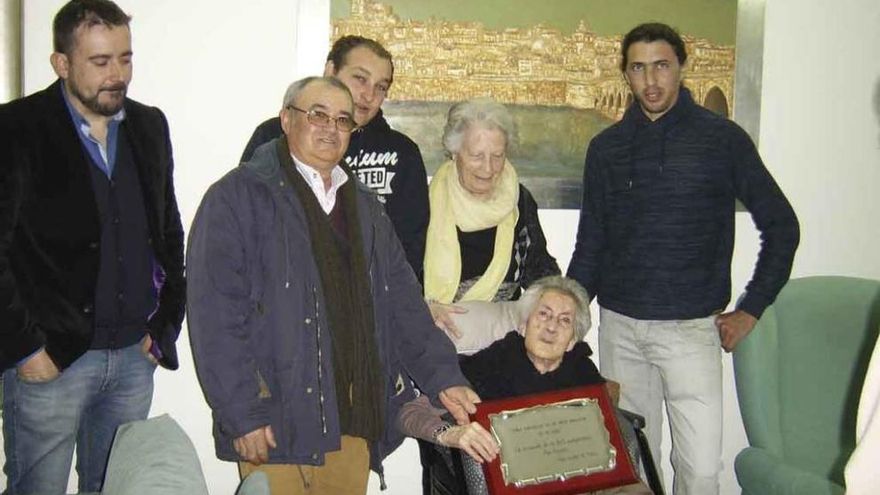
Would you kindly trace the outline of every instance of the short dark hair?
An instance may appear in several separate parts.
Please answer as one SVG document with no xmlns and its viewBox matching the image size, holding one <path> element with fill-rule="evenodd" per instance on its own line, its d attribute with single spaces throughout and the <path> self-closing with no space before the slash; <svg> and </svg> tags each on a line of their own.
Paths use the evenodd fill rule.
<svg viewBox="0 0 880 495">
<path fill-rule="evenodd" d="M 131 17 L 112 1 L 108 0 L 71 0 L 60 9 L 53 20 L 53 50 L 58 53 L 69 54 L 75 44 L 75 32 L 82 24 L 89 28 L 98 25 L 103 25 L 109 28 L 129 25 Z"/>
<path fill-rule="evenodd" d="M 333 63 L 336 73 L 345 66 L 348 53 L 355 48 L 362 46 L 367 48 L 380 58 L 387 60 L 391 65 L 393 81 L 394 65 L 392 55 L 378 41 L 360 36 L 356 35 L 346 35 L 341 37 L 333 44 L 326 60 Z"/>
<path fill-rule="evenodd" d="M 684 65 L 687 59 L 687 54 L 684 42 L 678 32 L 674 29 L 666 24 L 653 22 L 641 24 L 635 27 L 624 36 L 621 47 L 621 71 L 625 72 L 628 63 L 627 56 L 628 49 L 633 43 L 640 42 L 666 41 L 674 50 L 680 65 Z"/>
</svg>

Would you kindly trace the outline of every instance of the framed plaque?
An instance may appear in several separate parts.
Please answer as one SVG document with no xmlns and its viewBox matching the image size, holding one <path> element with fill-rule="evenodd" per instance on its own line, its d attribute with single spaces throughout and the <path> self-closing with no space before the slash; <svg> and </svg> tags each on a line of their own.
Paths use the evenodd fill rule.
<svg viewBox="0 0 880 495">
<path fill-rule="evenodd" d="M 581 387 L 480 403 L 470 419 L 479 423 L 494 436 L 502 451 L 493 462 L 482 464 L 490 494 L 499 495 L 574 494 L 636 483 L 638 479 L 622 439 L 613 408 L 604 385 L 592 385 Z"/>
</svg>

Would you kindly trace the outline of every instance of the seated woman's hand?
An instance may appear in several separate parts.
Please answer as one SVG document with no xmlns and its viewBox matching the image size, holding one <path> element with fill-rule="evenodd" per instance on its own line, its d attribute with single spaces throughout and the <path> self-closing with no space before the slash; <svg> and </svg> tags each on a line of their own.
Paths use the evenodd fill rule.
<svg viewBox="0 0 880 495">
<path fill-rule="evenodd" d="M 617 382 L 611 380 L 607 380 L 605 384 L 609 397 L 612 403 L 615 407 L 619 405 L 620 393 L 620 384 Z"/>
<path fill-rule="evenodd" d="M 462 314 L 468 312 L 465 308 L 451 304 L 445 304 L 437 302 L 427 302 L 433 319 L 436 326 L 445 331 L 450 338 L 460 339 L 462 334 L 455 324 L 450 315 L 453 314 Z"/>
<path fill-rule="evenodd" d="M 444 446 L 458 448 L 464 451 L 479 463 L 486 462 L 491 462 L 498 454 L 500 449 L 493 436 L 478 423 L 472 422 L 466 425 L 452 426 L 437 437 L 437 442 Z"/>
</svg>

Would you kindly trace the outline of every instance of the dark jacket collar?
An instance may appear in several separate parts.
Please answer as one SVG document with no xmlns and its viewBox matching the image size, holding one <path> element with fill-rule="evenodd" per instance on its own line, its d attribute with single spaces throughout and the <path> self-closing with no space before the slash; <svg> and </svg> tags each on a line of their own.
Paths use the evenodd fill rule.
<svg viewBox="0 0 880 495">
<path fill-rule="evenodd" d="M 679 95 L 675 104 L 668 111 L 655 121 L 652 121 L 646 116 L 637 100 L 634 100 L 625 113 L 621 123 L 629 127 L 634 126 L 639 127 L 651 124 L 656 124 L 668 129 L 673 126 L 692 111 L 696 104 L 693 99 L 690 90 L 682 85 L 679 90 Z"/>
<path fill-rule="evenodd" d="M 287 142 L 286 137 L 283 133 L 282 135 L 267 142 L 256 148 L 251 159 L 240 165 L 252 172 L 257 177 L 262 181 L 270 184 L 275 183 L 283 178 L 283 174 L 279 154 L 284 152 L 287 148 Z M 361 182 L 345 164 L 343 159 L 340 163 L 341 168 L 348 175 L 350 180 L 356 185 L 356 190 L 362 193 L 366 193 L 370 196 L 374 196 L 375 192 L 370 189 Z"/>
</svg>

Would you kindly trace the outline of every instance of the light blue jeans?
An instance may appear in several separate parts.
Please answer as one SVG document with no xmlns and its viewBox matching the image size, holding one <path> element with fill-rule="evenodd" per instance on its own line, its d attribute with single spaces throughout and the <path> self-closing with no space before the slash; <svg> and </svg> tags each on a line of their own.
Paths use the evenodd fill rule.
<svg viewBox="0 0 880 495">
<path fill-rule="evenodd" d="M 722 372 L 720 338 L 713 316 L 690 320 L 655 321 L 635 319 L 601 307 L 599 333 L 599 358 L 603 377 L 620 383 L 620 407 L 644 415 L 646 422 L 645 431 L 654 460 L 659 464 L 663 406 L 664 400 L 670 425 L 672 445 L 671 461 L 674 470 L 673 495 L 717 495 L 720 489 L 718 477 L 721 469 L 722 439 Z"/>
<path fill-rule="evenodd" d="M 155 367 L 142 352 L 139 343 L 125 348 L 113 350 L 90 350 L 78 359 L 56 379 L 45 383 L 27 383 L 19 380 L 15 367 L 4 372 L 3 427 L 6 462 L 4 468 L 8 485 L 4 495 L 52 495 L 65 494 L 75 446 L 80 492 L 96 492 L 101 490 L 110 448 L 119 424 L 146 418 L 151 404 Z"/>
</svg>

